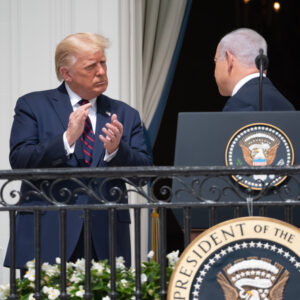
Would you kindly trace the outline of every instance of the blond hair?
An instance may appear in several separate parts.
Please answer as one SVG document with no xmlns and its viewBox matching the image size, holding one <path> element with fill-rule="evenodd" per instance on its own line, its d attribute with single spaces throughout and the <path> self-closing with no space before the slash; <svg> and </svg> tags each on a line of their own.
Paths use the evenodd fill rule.
<svg viewBox="0 0 300 300">
<path fill-rule="evenodd" d="M 76 61 L 76 55 L 82 52 L 91 52 L 104 51 L 109 45 L 108 39 L 98 34 L 85 32 L 87 33 L 78 33 L 72 34 L 63 39 L 57 46 L 55 54 L 55 65 L 56 73 L 58 80 L 62 81 L 63 79 L 60 69 L 63 67 L 71 67 Z"/>
</svg>

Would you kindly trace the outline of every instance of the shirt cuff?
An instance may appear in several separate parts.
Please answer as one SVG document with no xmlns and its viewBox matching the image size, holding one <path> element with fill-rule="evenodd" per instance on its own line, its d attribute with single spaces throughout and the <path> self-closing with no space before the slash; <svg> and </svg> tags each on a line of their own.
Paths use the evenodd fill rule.
<svg viewBox="0 0 300 300">
<path fill-rule="evenodd" d="M 117 148 L 113 153 L 109 154 L 108 155 L 107 149 L 105 152 L 104 161 L 107 162 L 111 161 L 116 155 L 118 150 Z"/>
<path fill-rule="evenodd" d="M 75 143 L 73 146 L 69 146 L 66 136 L 66 132 L 64 132 L 63 136 L 63 140 L 64 146 L 66 153 L 67 156 L 69 156 L 74 153 L 75 147 Z"/>
</svg>

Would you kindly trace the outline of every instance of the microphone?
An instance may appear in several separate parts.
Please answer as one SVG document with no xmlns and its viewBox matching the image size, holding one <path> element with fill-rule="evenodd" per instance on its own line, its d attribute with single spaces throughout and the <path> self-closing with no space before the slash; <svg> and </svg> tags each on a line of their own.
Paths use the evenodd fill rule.
<svg viewBox="0 0 300 300">
<path fill-rule="evenodd" d="M 267 69 L 269 63 L 268 58 L 267 56 L 263 54 L 263 49 L 260 48 L 259 51 L 259 55 L 256 57 L 255 62 L 256 66 L 259 71 L 260 74 L 259 79 L 259 111 L 262 111 L 263 109 L 262 99 L 263 77 L 263 71 Z"/>
<path fill-rule="evenodd" d="M 260 70 L 262 66 L 262 71 L 266 70 L 267 69 L 269 64 L 269 60 L 267 56 L 263 54 L 264 50 L 260 48 L 259 51 L 259 55 L 255 58 L 255 62 L 257 69 L 259 69 Z"/>
</svg>

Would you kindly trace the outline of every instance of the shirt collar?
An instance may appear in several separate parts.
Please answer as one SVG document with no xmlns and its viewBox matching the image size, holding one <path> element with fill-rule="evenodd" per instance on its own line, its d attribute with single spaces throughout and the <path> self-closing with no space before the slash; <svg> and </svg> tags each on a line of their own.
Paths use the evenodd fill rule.
<svg viewBox="0 0 300 300">
<path fill-rule="evenodd" d="M 77 103 L 82 99 L 78 94 L 77 94 L 73 91 L 71 89 L 67 83 L 65 81 L 65 86 L 71 102 L 71 104 L 73 108 L 80 104 Z M 92 104 L 92 107 L 95 111 L 96 107 L 96 101 L 97 97 L 94 98 L 88 101 Z"/>
<path fill-rule="evenodd" d="M 232 96 L 235 95 L 242 86 L 249 81 L 254 78 L 256 78 L 260 76 L 260 73 L 258 72 L 256 73 L 255 73 L 248 75 L 240 80 L 235 86 L 232 93 Z M 265 76 L 265 74 L 262 75 Z"/>
</svg>

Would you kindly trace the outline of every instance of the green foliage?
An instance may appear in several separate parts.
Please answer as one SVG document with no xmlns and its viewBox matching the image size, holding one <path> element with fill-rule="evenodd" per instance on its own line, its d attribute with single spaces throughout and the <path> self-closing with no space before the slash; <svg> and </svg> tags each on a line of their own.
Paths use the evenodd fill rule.
<svg viewBox="0 0 300 300">
<path fill-rule="evenodd" d="M 152 300 L 156 300 L 160 299 L 159 293 L 160 289 L 160 265 L 152 259 L 154 253 L 151 251 L 148 255 L 149 261 L 141 263 L 141 284 L 142 299 Z M 107 260 L 96 262 L 92 260 L 91 275 L 91 290 L 93 294 L 93 299 L 109 300 L 110 286 L 110 266 Z M 116 280 L 117 300 L 123 300 L 134 299 L 135 285 L 136 276 L 134 268 L 127 268 L 122 257 L 116 258 Z M 51 265 L 45 262 L 42 266 L 41 275 L 41 300 L 48 299 L 59 299 L 60 291 L 60 259 L 57 257 L 56 265 Z M 67 292 L 70 300 L 84 299 L 85 271 L 85 260 L 81 259 L 73 263 L 67 263 Z M 35 265 L 32 261 L 27 263 L 27 272 L 23 279 L 17 279 L 16 284 L 17 292 L 21 300 L 34 300 Z M 178 251 L 168 254 L 168 265 L 166 271 L 167 284 L 168 284 L 173 270 L 178 259 Z M 2 285 L 0 288 L 0 300 L 4 300 L 9 299 L 9 285 Z"/>
<path fill-rule="evenodd" d="M 236 160 L 236 166 L 242 166 L 243 164 L 242 160 L 239 158 Z"/>
</svg>

